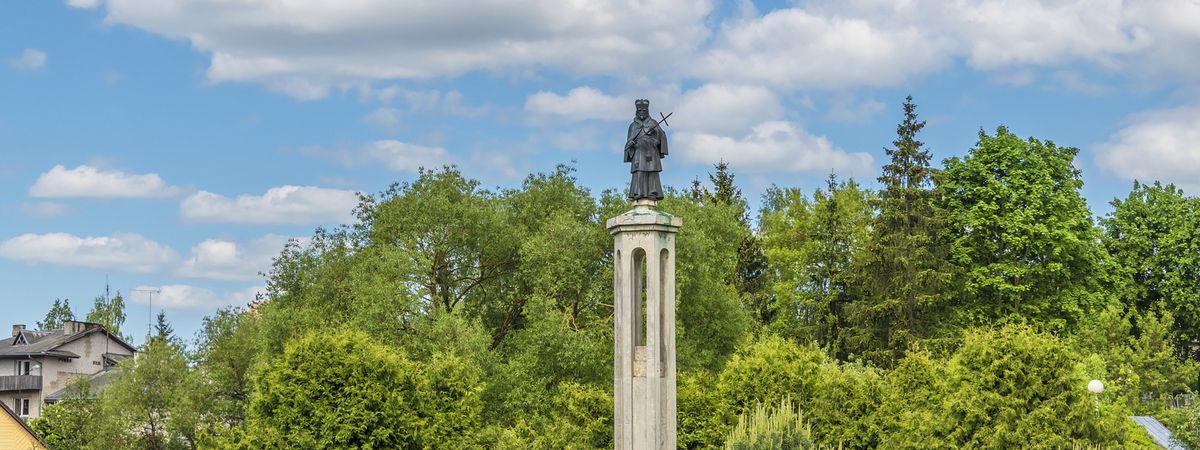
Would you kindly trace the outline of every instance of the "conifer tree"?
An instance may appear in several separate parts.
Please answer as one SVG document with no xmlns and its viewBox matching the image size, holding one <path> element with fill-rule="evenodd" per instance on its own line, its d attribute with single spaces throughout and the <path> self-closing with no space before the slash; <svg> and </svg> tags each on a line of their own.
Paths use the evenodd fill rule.
<svg viewBox="0 0 1200 450">
<path fill-rule="evenodd" d="M 857 326 L 852 343 L 870 359 L 886 365 L 899 358 L 912 341 L 934 335 L 949 312 L 946 306 L 952 271 L 946 248 L 939 240 L 949 214 L 935 205 L 930 201 L 941 194 L 933 181 L 938 172 L 930 166 L 930 155 L 916 136 L 925 125 L 925 121 L 918 121 L 912 97 L 908 96 L 904 104 L 905 118 L 897 127 L 897 138 L 892 149 L 884 148 L 891 161 L 885 165 L 878 180 L 882 185 L 876 201 L 878 213 L 873 226 L 857 288 L 863 299 L 856 311 Z"/>
</svg>

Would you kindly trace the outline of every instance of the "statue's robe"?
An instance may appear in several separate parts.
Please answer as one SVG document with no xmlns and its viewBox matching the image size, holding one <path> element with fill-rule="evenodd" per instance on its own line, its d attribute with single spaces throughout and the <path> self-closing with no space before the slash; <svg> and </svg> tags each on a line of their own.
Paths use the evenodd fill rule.
<svg viewBox="0 0 1200 450">
<path fill-rule="evenodd" d="M 661 184 L 659 174 L 662 170 L 661 159 L 667 156 L 668 152 L 667 137 L 654 119 L 648 117 L 644 120 L 635 119 L 629 127 L 624 161 L 630 163 L 632 177 L 629 194 L 629 199 L 645 199 L 659 200 L 663 199 Z"/>
</svg>

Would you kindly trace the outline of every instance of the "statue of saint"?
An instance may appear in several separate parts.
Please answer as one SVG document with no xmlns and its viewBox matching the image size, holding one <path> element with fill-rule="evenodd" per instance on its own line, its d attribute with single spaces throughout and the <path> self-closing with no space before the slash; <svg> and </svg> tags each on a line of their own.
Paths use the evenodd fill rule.
<svg viewBox="0 0 1200 450">
<path fill-rule="evenodd" d="M 632 178 L 629 191 L 629 199 L 648 199 L 657 201 L 663 199 L 659 174 L 662 170 L 661 159 L 667 156 L 668 152 L 667 138 L 657 121 L 648 115 L 649 101 L 644 99 L 635 100 L 636 115 L 628 130 L 628 138 L 624 150 L 624 161 L 631 163 Z"/>
</svg>

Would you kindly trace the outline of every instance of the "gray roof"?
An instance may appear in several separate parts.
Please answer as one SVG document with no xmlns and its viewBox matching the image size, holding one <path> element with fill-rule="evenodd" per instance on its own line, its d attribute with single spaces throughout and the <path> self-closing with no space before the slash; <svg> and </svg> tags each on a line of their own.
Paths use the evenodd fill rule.
<svg viewBox="0 0 1200 450">
<path fill-rule="evenodd" d="M 72 352 L 58 349 L 64 345 L 95 333 L 108 333 L 101 324 L 86 323 L 83 330 L 67 336 L 63 329 L 38 331 L 30 330 L 20 330 L 17 335 L 0 341 L 0 358 L 26 358 L 36 356 L 48 356 L 64 358 L 79 358 L 80 356 Z M 136 349 L 116 336 L 109 335 L 115 342 L 125 347 L 131 352 L 135 353 Z"/>
<path fill-rule="evenodd" d="M 63 400 L 67 395 L 68 391 L 73 391 L 81 387 L 76 383 L 87 382 L 91 390 L 82 398 L 93 398 L 92 393 L 99 392 L 110 380 L 110 375 L 114 372 L 114 368 L 109 367 L 97 373 L 70 384 L 66 387 L 44 396 L 44 400 L 49 403 L 55 403 Z"/>
<path fill-rule="evenodd" d="M 1130 418 L 1146 429 L 1149 435 L 1154 438 L 1157 444 L 1169 450 L 1186 450 L 1171 440 L 1171 432 L 1156 419 L 1149 416 L 1133 416 Z"/>
</svg>

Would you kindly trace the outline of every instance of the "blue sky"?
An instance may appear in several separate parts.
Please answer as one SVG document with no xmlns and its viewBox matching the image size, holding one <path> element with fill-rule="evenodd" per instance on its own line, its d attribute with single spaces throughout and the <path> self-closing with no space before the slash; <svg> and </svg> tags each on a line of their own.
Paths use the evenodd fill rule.
<svg viewBox="0 0 1200 450">
<path fill-rule="evenodd" d="M 887 1 L 544 0 L 384 1 L 73 0 L 0 3 L 0 270 L 6 285 L 0 297 L 9 322 L 34 325 L 57 298 L 68 298 L 81 318 L 107 282 L 129 302 L 125 330 L 141 343 L 150 311 L 147 294 L 132 289 L 158 289 L 152 311 L 164 309 L 180 335 L 190 338 L 201 318 L 226 305 L 245 305 L 265 283 L 260 275 L 288 239 L 310 236 L 315 227 L 348 223 L 358 190 L 371 194 L 415 177 L 417 168 L 452 164 L 487 186 L 516 187 L 525 175 L 575 161 L 580 180 L 595 192 L 629 182 L 619 151 L 636 98 L 650 98 L 652 114 L 672 112 L 664 182 L 681 188 L 725 159 L 753 204 L 771 183 L 812 191 L 832 171 L 871 186 L 902 117 L 901 102 L 911 93 L 927 126 L 921 137 L 936 160 L 967 154 L 980 132 L 1004 125 L 1015 133 L 1078 148 L 1085 195 L 1095 216 L 1109 213 L 1109 200 L 1127 195 L 1134 179 L 1177 184 L 1191 194 L 1200 185 L 1200 4 L 1189 0 L 1041 2 L 1031 0 Z"/>
</svg>

